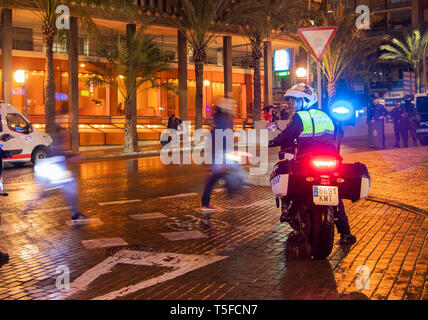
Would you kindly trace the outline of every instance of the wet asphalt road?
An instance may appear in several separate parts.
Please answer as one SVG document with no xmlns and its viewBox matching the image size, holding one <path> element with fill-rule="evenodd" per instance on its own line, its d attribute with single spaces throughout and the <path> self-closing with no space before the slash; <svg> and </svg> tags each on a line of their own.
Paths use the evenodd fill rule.
<svg viewBox="0 0 428 320">
<path fill-rule="evenodd" d="M 85 162 L 72 164 L 71 168 L 79 186 L 80 201 L 83 214 L 85 206 L 94 202 L 104 202 L 134 199 L 145 199 L 173 195 L 180 193 L 202 192 L 206 177 L 209 173 L 209 167 L 192 165 L 163 165 L 158 157 L 145 157 L 136 159 L 126 159 Z M 34 181 L 33 167 L 29 164 L 22 168 L 16 168 L 7 164 L 4 173 L 5 191 L 9 193 L 9 197 L 1 200 L 15 211 L 24 206 L 26 202 L 33 198 L 40 189 Z M 55 197 L 49 197 L 42 201 L 41 207 L 51 207 L 50 201 L 55 201 Z"/>
</svg>

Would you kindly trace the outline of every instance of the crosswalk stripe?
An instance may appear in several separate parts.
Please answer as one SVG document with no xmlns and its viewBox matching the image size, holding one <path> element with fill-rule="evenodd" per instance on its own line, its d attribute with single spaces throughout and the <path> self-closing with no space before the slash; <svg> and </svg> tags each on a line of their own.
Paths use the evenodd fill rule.
<svg viewBox="0 0 428 320">
<path fill-rule="evenodd" d="M 122 246 L 126 246 L 127 244 L 123 239 L 119 238 L 105 238 L 103 239 L 99 239 L 85 240 L 81 241 L 84 246 L 88 249 L 105 248 L 109 247 Z"/>
<path fill-rule="evenodd" d="M 88 218 L 90 219 L 82 220 L 75 220 L 67 221 L 67 225 L 87 225 L 91 224 L 96 225 L 100 225 L 104 224 L 100 219 L 96 218 Z"/>
<path fill-rule="evenodd" d="M 191 231 L 184 231 L 165 233 L 161 233 L 161 235 L 171 241 L 175 241 L 193 239 L 195 239 L 204 238 L 208 236 L 199 231 L 195 230 Z"/>
<path fill-rule="evenodd" d="M 143 201 L 140 199 L 135 199 L 133 200 L 122 200 L 118 201 L 104 202 L 99 203 L 100 206 L 113 205 L 117 205 L 121 204 L 134 203 Z"/>
<path fill-rule="evenodd" d="M 146 220 L 151 219 L 166 218 L 167 216 L 159 212 L 155 212 L 151 213 L 147 213 L 141 214 L 130 215 L 130 219 L 131 218 L 135 220 Z"/>
<path fill-rule="evenodd" d="M 170 199 L 184 197 L 195 196 L 199 195 L 196 193 L 186 193 L 184 194 L 180 194 L 169 196 L 160 197 L 159 199 Z"/>
</svg>

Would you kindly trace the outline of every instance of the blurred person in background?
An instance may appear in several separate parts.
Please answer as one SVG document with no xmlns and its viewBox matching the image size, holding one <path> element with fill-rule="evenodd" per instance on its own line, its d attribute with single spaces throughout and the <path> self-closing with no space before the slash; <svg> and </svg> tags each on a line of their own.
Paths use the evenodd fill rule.
<svg viewBox="0 0 428 320">
<path fill-rule="evenodd" d="M 268 123 L 272 122 L 273 118 L 271 112 L 272 109 L 271 106 L 269 106 L 265 108 L 265 121 L 270 122 Z"/>
</svg>

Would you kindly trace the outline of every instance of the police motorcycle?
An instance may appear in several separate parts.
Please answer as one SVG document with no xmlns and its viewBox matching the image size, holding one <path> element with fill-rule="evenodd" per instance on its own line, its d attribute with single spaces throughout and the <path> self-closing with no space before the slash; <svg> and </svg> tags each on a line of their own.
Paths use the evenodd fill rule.
<svg viewBox="0 0 428 320">
<path fill-rule="evenodd" d="M 333 248 L 334 238 L 335 212 L 339 210 L 340 199 L 348 199 L 355 202 L 368 196 L 370 185 L 370 177 L 366 166 L 360 163 L 345 164 L 340 154 L 340 139 L 335 150 L 329 149 L 322 150 L 311 153 L 305 153 L 297 156 L 297 142 L 290 146 L 283 146 L 279 154 L 279 160 L 274 167 L 270 177 L 271 188 L 276 197 L 276 206 L 281 209 L 281 213 L 287 212 L 287 221 L 301 241 L 305 241 L 310 246 L 310 256 L 318 260 L 324 259 L 329 256 Z M 293 87 L 286 92 L 285 96 L 290 96 L 302 100 L 306 110 L 316 103 L 317 99 L 311 87 L 301 84 Z M 268 125 L 268 130 L 274 131 L 278 129 L 277 124 Z M 313 108 L 313 113 L 320 112 Z"/>
</svg>

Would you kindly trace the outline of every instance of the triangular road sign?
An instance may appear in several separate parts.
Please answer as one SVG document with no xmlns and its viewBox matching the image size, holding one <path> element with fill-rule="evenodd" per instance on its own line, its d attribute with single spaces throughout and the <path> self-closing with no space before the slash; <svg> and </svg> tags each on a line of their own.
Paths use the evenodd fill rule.
<svg viewBox="0 0 428 320">
<path fill-rule="evenodd" d="M 333 26 L 334 27 L 321 27 L 307 28 L 299 29 L 298 32 L 301 38 L 305 43 L 317 61 L 321 61 L 321 60 L 331 41 L 333 37 L 337 30 L 337 27 Z"/>
</svg>

